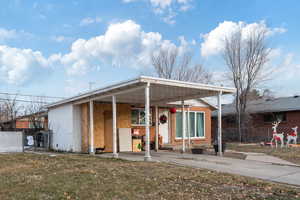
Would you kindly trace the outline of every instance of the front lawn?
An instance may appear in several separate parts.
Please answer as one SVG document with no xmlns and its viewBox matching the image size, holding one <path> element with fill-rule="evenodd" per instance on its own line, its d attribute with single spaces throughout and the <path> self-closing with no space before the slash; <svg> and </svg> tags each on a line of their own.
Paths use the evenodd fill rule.
<svg viewBox="0 0 300 200">
<path fill-rule="evenodd" d="M 159 163 L 137 162 L 100 158 L 96 156 L 68 154 L 57 154 L 57 156 L 30 154 L 0 154 L 0 200 L 11 199 L 173 199 L 285 199 L 300 199 L 300 189 L 291 186 L 265 182 L 260 180 L 210 171 Z"/>
<path fill-rule="evenodd" d="M 289 148 L 285 148 L 287 147 L 282 148 L 278 147 L 278 148 L 267 146 L 262 146 L 258 144 L 249 144 L 251 145 L 244 144 L 234 143 L 231 143 L 227 144 L 227 149 L 233 150 L 241 152 L 247 152 L 266 153 L 264 154 L 275 156 L 280 158 L 300 165 L 300 148 L 291 147 Z"/>
</svg>

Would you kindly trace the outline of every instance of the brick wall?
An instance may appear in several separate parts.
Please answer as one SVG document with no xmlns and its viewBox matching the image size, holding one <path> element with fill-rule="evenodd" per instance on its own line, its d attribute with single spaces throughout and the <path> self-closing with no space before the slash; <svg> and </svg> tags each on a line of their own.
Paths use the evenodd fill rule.
<svg viewBox="0 0 300 200">
<path fill-rule="evenodd" d="M 264 122 L 264 114 L 253 114 L 252 117 L 252 122 L 250 127 L 243 131 L 246 142 L 250 142 L 269 141 L 272 136 L 272 122 Z M 293 132 L 291 128 L 297 126 L 300 128 L 300 111 L 288 111 L 290 112 L 286 112 L 286 121 L 282 121 L 278 127 L 277 132 L 283 132 L 287 134 L 288 133 Z M 236 123 L 229 123 L 228 117 L 223 117 L 222 122 L 222 126 L 224 138 L 228 137 L 229 138 L 235 138 L 235 137 L 231 137 L 227 134 L 237 134 L 237 126 Z M 215 117 L 213 118 L 212 119 L 212 130 L 213 136 L 215 139 L 217 132 L 217 118 Z M 238 137 L 237 135 L 235 136 Z"/>
</svg>

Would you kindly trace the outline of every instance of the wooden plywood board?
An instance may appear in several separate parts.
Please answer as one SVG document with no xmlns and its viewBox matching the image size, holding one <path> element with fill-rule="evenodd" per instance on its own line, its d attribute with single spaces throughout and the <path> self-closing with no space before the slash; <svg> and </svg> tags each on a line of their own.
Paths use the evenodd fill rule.
<svg viewBox="0 0 300 200">
<path fill-rule="evenodd" d="M 104 125 L 104 136 L 105 146 L 104 144 L 105 148 L 104 151 L 107 152 L 111 152 L 113 151 L 112 138 L 112 113 L 107 111 L 106 111 L 104 115 L 105 122 Z"/>
<path fill-rule="evenodd" d="M 107 138 L 109 137 L 112 138 L 112 133 L 109 129 L 108 131 L 109 125 L 112 130 L 112 123 L 111 119 L 112 113 L 112 104 L 106 103 L 95 103 L 94 106 L 94 142 L 95 148 L 103 148 L 105 147 L 106 149 L 113 150 L 109 147 L 106 148 L 106 141 L 108 142 L 111 140 Z M 130 104 L 117 104 L 117 128 L 131 128 L 131 108 Z M 106 128 L 104 127 L 107 127 L 108 132 L 107 134 L 105 130 Z M 107 116 L 108 120 L 105 120 Z"/>
<path fill-rule="evenodd" d="M 81 131 L 82 135 L 81 136 L 81 146 L 82 152 L 88 153 L 89 141 L 89 108 L 88 103 L 86 103 L 81 105 L 81 124 L 82 122 Z"/>
</svg>

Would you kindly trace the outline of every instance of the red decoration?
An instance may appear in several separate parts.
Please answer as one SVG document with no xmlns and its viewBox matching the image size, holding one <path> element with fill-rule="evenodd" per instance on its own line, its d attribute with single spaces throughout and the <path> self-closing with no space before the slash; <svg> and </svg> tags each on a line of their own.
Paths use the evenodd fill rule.
<svg viewBox="0 0 300 200">
<path fill-rule="evenodd" d="M 170 108 L 170 113 L 173 113 L 171 114 L 176 113 L 177 109 L 176 111 L 176 108 Z"/>
</svg>

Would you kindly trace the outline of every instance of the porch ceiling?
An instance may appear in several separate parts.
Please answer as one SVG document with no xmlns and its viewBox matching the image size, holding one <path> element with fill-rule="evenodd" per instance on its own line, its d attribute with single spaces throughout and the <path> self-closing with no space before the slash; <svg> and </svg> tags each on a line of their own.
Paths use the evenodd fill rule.
<svg viewBox="0 0 300 200">
<path fill-rule="evenodd" d="M 224 94 L 233 93 L 235 89 L 229 88 L 219 87 L 201 84 L 190 83 L 186 82 L 178 81 L 173 81 L 164 79 L 160 79 L 148 77 L 142 77 L 140 81 L 134 84 L 131 84 L 127 86 L 113 90 L 94 98 L 94 100 L 104 102 L 111 102 L 112 98 L 110 96 L 115 95 L 118 103 L 119 103 L 145 104 L 145 92 L 144 88 L 150 83 L 150 97 L 149 95 L 151 105 L 165 105 L 169 103 L 177 101 L 208 97 L 212 96 L 216 96 L 221 90 Z"/>
<path fill-rule="evenodd" d="M 215 85 L 210 85 L 194 83 L 157 78 L 141 76 L 139 78 L 106 87 L 102 88 L 80 95 L 67 99 L 48 105 L 48 108 L 54 107 L 62 104 L 69 103 L 79 104 L 87 102 L 91 100 L 105 102 L 112 102 L 112 96 L 116 96 L 117 103 L 145 104 L 145 88 L 149 83 L 150 87 L 150 105 L 166 105 L 169 103 L 177 101 L 193 99 L 206 97 L 215 96 L 222 92 L 222 94 L 227 94 L 234 93 L 235 89 L 231 88 L 214 86 Z"/>
<path fill-rule="evenodd" d="M 216 96 L 218 93 L 218 91 L 212 91 L 202 90 L 190 88 L 186 88 L 174 86 L 163 85 L 155 84 L 150 84 L 150 105 L 164 105 L 175 101 L 186 100 L 205 97 L 212 96 Z M 145 104 L 145 89 L 146 83 L 142 85 L 138 85 L 135 87 L 125 88 L 121 91 L 117 92 L 110 92 L 105 95 L 98 96 L 93 100 L 104 102 L 111 102 L 112 98 L 110 97 L 115 93 L 116 98 L 118 103 Z"/>
</svg>

